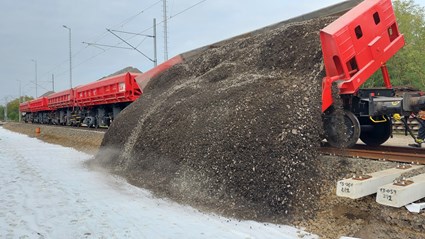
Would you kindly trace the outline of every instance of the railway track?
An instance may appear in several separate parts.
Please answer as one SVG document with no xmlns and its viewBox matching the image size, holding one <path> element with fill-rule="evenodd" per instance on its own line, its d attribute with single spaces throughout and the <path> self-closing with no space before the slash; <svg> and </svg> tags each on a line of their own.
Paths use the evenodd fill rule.
<svg viewBox="0 0 425 239">
<path fill-rule="evenodd" d="M 74 126 L 55 125 L 49 124 L 39 124 L 25 123 L 21 123 L 23 124 L 32 125 L 36 127 L 46 127 L 63 128 L 72 129 L 81 130 L 90 131 L 105 132 L 109 129 L 107 128 L 90 128 L 83 126 L 78 127 Z"/>
<path fill-rule="evenodd" d="M 406 147 L 386 146 L 372 147 L 364 145 L 358 144 L 354 146 L 356 147 L 342 149 L 330 147 L 331 146 L 326 145 L 320 148 L 320 153 L 327 155 L 336 155 L 345 157 L 364 158 L 386 161 L 390 161 L 408 163 L 420 164 L 425 165 L 425 149 L 421 148 L 410 148 Z"/>
</svg>

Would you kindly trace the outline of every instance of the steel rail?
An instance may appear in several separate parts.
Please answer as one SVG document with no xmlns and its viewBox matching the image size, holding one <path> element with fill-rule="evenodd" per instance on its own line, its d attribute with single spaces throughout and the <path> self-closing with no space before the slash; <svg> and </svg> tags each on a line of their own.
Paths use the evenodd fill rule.
<svg viewBox="0 0 425 239">
<path fill-rule="evenodd" d="M 71 129 L 76 130 L 91 131 L 95 132 L 104 133 L 109 129 L 107 128 L 102 127 L 96 128 L 89 128 L 85 126 L 72 126 L 64 125 L 46 124 L 30 123 L 26 123 L 20 122 L 22 123 L 15 123 L 18 124 L 29 125 L 35 127 L 35 128 L 39 127 L 43 127 L 60 128 Z"/>
<path fill-rule="evenodd" d="M 373 159 L 377 160 L 398 162 L 420 164 L 425 165 L 425 149 L 419 148 L 413 148 L 389 146 L 370 147 L 365 145 L 357 145 L 352 148 L 347 148 L 343 149 L 326 146 L 320 148 L 320 153 L 327 155 L 334 155 L 346 157 L 363 158 Z"/>
</svg>

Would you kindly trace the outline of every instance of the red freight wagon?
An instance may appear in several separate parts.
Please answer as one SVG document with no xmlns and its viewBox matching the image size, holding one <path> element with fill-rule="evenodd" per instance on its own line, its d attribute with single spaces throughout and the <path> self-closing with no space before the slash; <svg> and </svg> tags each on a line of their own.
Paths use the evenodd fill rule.
<svg viewBox="0 0 425 239">
<path fill-rule="evenodd" d="M 52 95 L 47 96 L 48 102 L 48 107 L 52 109 L 68 108 L 72 108 L 74 105 L 74 98 L 73 89 L 68 89 L 70 90 L 67 90 L 51 94 Z"/>
<path fill-rule="evenodd" d="M 20 112 L 27 112 L 31 111 L 29 109 L 29 102 L 24 102 L 20 104 L 19 108 Z"/>
<path fill-rule="evenodd" d="M 76 106 L 82 107 L 85 106 L 99 105 L 115 103 L 126 102 L 131 102 L 137 99 L 141 95 L 141 91 L 138 85 L 134 79 L 141 74 L 135 73 L 131 73 L 127 73 L 118 75 L 106 78 L 92 83 L 77 87 L 74 89 L 75 101 Z"/>
<path fill-rule="evenodd" d="M 44 111 L 48 111 L 51 109 L 48 106 L 48 101 L 46 97 L 42 97 L 37 99 L 29 101 L 29 108 L 30 112 L 37 112 Z"/>
</svg>

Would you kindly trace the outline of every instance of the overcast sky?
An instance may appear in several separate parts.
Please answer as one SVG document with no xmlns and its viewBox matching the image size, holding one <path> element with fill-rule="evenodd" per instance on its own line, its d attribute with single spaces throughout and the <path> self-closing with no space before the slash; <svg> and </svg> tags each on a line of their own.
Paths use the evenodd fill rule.
<svg viewBox="0 0 425 239">
<path fill-rule="evenodd" d="M 6 97 L 15 98 L 19 95 L 19 79 L 22 83 L 22 95 L 35 96 L 35 64 L 37 60 L 38 96 L 52 89 L 52 74 L 54 75 L 55 91 L 70 89 L 69 62 L 69 32 L 63 25 L 72 29 L 72 79 L 74 87 L 96 80 L 128 66 L 132 66 L 144 71 L 153 67 L 153 63 L 136 51 L 96 46 L 88 46 L 82 42 L 127 47 L 118 38 L 107 32 L 106 28 L 130 32 L 152 34 L 152 22 L 155 17 L 158 23 L 162 22 L 163 12 L 162 0 L 104 0 L 100 1 L 80 0 L 40 0 L 36 1 L 24 0 L 0 0 L 0 104 L 4 104 Z M 207 0 L 180 14 L 180 12 L 201 1 L 199 0 L 167 0 L 168 16 L 174 16 L 168 23 L 168 54 L 169 58 L 183 52 L 293 17 L 340 2 L 339 0 L 323 0 L 319 1 L 305 0 L 290 1 L 276 0 L 255 1 L 251 0 Z M 148 57 L 153 58 L 153 39 L 134 35 L 128 42 L 136 47 Z M 158 44 L 158 60 L 160 64 L 164 59 L 164 43 L 163 24 L 157 26 Z M 128 39 L 131 35 L 117 33 L 121 38 Z M 425 0 L 415 0 L 420 5 L 425 7 Z"/>
</svg>

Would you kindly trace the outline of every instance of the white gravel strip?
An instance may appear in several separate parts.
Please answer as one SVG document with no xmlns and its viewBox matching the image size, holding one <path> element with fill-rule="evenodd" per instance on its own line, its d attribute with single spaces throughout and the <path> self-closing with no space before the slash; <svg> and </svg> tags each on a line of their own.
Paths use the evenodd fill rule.
<svg viewBox="0 0 425 239">
<path fill-rule="evenodd" d="M 314 238 L 318 238 L 296 228 L 284 225 L 267 224 L 251 221 L 239 221 L 208 214 L 201 213 L 190 207 L 182 206 L 170 201 L 155 198 L 147 191 L 130 185 L 121 179 L 104 173 L 91 171 L 84 167 L 83 162 L 93 156 L 76 151 L 75 149 L 45 143 L 39 140 L 8 131 L 0 127 L 0 238 L 187 238 Z"/>
</svg>

